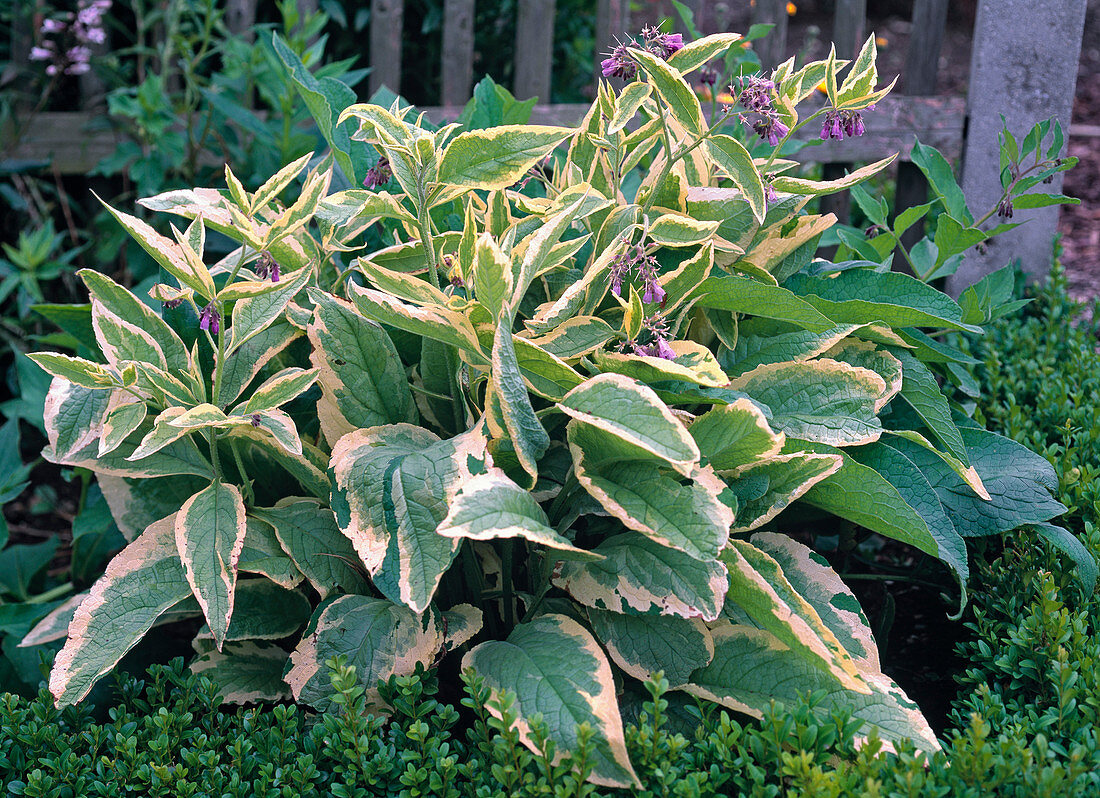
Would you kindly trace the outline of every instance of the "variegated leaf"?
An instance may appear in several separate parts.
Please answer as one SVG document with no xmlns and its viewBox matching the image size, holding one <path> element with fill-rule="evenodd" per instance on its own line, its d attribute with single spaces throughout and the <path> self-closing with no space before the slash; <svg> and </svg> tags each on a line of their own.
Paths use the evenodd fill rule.
<svg viewBox="0 0 1100 798">
<path fill-rule="evenodd" d="M 405 423 L 355 431 L 341 438 L 333 449 L 330 468 L 333 482 L 332 505 L 342 532 L 349 538 L 372 577 L 373 584 L 386 596 L 421 613 L 426 609 L 444 572 L 449 568 L 461 541 L 439 535 L 436 531 L 462 483 L 487 466 L 486 439 L 479 428 L 442 442 L 428 430 Z"/>
<path fill-rule="evenodd" d="M 691 472 L 699 460 L 699 449 L 685 428 L 652 390 L 621 375 L 613 374 L 601 374 L 587 380 L 564 397 L 557 406 L 572 418 L 610 434 L 634 448 L 658 458 L 685 475 Z"/>
<path fill-rule="evenodd" d="M 665 461 L 600 428 L 575 419 L 568 422 L 567 433 L 576 477 L 582 486 L 604 509 L 627 527 L 643 534 L 660 544 L 678 549 L 700 560 L 714 559 L 725 545 L 735 516 L 736 500 L 724 482 L 708 467 L 696 468 L 688 472 L 686 485 L 677 474 L 664 472 Z"/>
<path fill-rule="evenodd" d="M 864 677 L 871 689 L 869 694 L 855 693 L 813 666 L 769 632 L 758 628 L 722 622 L 712 628 L 716 654 L 710 665 L 695 672 L 685 690 L 692 694 L 755 717 L 760 717 L 776 700 L 793 707 L 810 691 L 822 691 L 821 701 L 814 710 L 823 717 L 835 710 L 849 712 L 863 723 L 864 735 L 873 729 L 887 742 L 910 742 L 929 753 L 939 750 L 939 743 L 919 709 L 892 680 L 880 673 L 869 673 Z"/>
<path fill-rule="evenodd" d="M 288 591 L 303 582 L 304 576 L 281 546 L 272 524 L 249 515 L 246 519 L 246 528 L 245 539 L 238 560 L 238 570 L 242 573 L 260 574 Z"/>
<path fill-rule="evenodd" d="M 118 476 L 96 471 L 96 478 L 116 524 L 126 540 L 131 541 L 155 521 L 175 512 L 191 496 L 209 484 L 209 477 L 185 475 L 138 478 Z"/>
<path fill-rule="evenodd" d="M 322 291 L 311 291 L 310 296 L 315 304 L 313 317 L 306 331 L 312 344 L 311 362 L 320 369 L 319 379 L 325 399 L 352 429 L 401 422 L 416 422 L 417 416 L 406 376 L 394 345 L 385 331 L 376 323 L 365 318 L 349 303 Z M 333 444 L 340 437 L 334 433 L 343 426 L 335 421 L 321 419 L 326 438 Z"/>
<path fill-rule="evenodd" d="M 501 469 L 491 468 L 486 473 L 473 476 L 463 484 L 451 503 L 448 513 L 437 529 L 438 534 L 447 537 L 480 540 L 521 537 L 532 543 L 585 559 L 598 559 L 599 556 L 578 548 L 554 530 L 544 512 L 532 495 L 507 477 Z"/>
<path fill-rule="evenodd" d="M 249 398 L 242 411 L 246 414 L 274 409 L 293 400 L 311 387 L 318 377 L 318 369 L 307 370 L 296 367 L 291 367 L 282 370 L 271 377 L 258 387 Z"/>
<path fill-rule="evenodd" d="M 312 268 L 305 267 L 287 275 L 281 280 L 277 289 L 260 295 L 239 300 L 233 305 L 230 342 L 226 350 L 226 357 L 231 356 L 235 351 L 278 319 L 290 301 L 306 286 L 313 274 Z"/>
<path fill-rule="evenodd" d="M 668 615 L 644 617 L 591 609 L 588 614 L 594 633 L 602 641 L 613 661 L 626 673 L 643 682 L 658 672 L 663 672 L 673 690 L 688 683 L 693 672 L 710 664 L 714 655 L 714 643 L 707 625 L 699 618 L 686 619 Z"/>
<path fill-rule="evenodd" d="M 875 372 L 882 378 L 886 388 L 883 394 L 876 400 L 874 409 L 877 414 L 902 390 L 902 364 L 897 357 L 867 341 L 855 339 L 844 339 L 822 354 L 823 358 L 843 362 Z"/>
<path fill-rule="evenodd" d="M 729 572 L 730 587 L 726 602 L 733 602 L 750 616 L 755 624 L 771 633 L 797 654 L 853 692 L 868 694 L 870 690 L 852 658 L 814 608 L 788 581 L 778 563 L 768 555 L 748 542 L 733 538 L 721 557 Z"/>
<path fill-rule="evenodd" d="M 161 614 L 192 595 L 174 543 L 174 515 L 153 524 L 113 559 L 77 610 L 69 627 L 68 640 L 55 659 L 49 681 L 50 690 L 59 705 L 71 705 L 84 698 L 98 679 L 111 670 L 127 651 L 137 644 Z"/>
<path fill-rule="evenodd" d="M 766 417 L 756 404 L 747 399 L 741 398 L 728 405 L 720 405 L 695 419 L 688 430 L 699 447 L 704 462 L 719 472 L 739 469 L 770 458 L 778 454 L 782 448 L 785 440 L 784 433 L 773 431 Z"/>
<path fill-rule="evenodd" d="M 483 627 L 484 618 L 482 610 L 469 604 L 459 604 L 442 613 L 442 623 L 445 637 L 444 646 L 447 651 L 452 651 L 467 642 L 477 634 Z"/>
<path fill-rule="evenodd" d="M 287 347 L 302 332 L 288 321 L 277 320 L 244 344 L 226 358 L 222 376 L 221 398 L 224 404 L 232 403 L 270 361 Z"/>
<path fill-rule="evenodd" d="M 716 358 L 707 348 L 693 341 L 676 340 L 668 343 L 675 356 L 672 360 L 654 356 L 599 351 L 595 352 L 595 361 L 602 371 L 621 374 L 648 384 L 653 384 L 670 381 L 684 381 L 709 387 L 718 387 L 727 385 L 730 379 L 722 370 Z"/>
<path fill-rule="evenodd" d="M 52 462 L 64 462 L 72 459 L 90 446 L 102 433 L 102 426 L 111 402 L 111 392 L 79 386 L 59 377 L 54 377 L 45 401 L 44 412 L 44 424 L 49 443 L 49 451 L 43 455 Z"/>
<path fill-rule="evenodd" d="M 144 402 L 136 401 L 117 404 L 110 410 L 104 419 L 102 433 L 98 448 L 98 455 L 102 457 L 118 448 L 145 420 L 148 408 Z"/>
<path fill-rule="evenodd" d="M 244 543 L 246 529 L 244 504 L 239 490 L 236 486 L 216 481 L 186 501 L 175 518 L 175 541 L 188 581 L 212 631 L 219 650 L 225 638 L 232 618 L 239 556 Z"/>
<path fill-rule="evenodd" d="M 273 527 L 279 544 L 317 592 L 324 598 L 335 592 L 362 593 L 368 588 L 357 556 L 349 540 L 341 533 L 331 510 L 316 500 L 288 498 L 271 508 L 256 508 L 251 511 L 257 518 Z"/>
<path fill-rule="evenodd" d="M 878 439 L 883 429 L 876 413 L 877 402 L 888 392 L 884 380 L 873 371 L 836 361 L 822 359 L 798 363 L 780 363 L 760 366 L 734 379 L 727 388 L 743 392 L 771 409 L 770 425 L 789 436 L 834 446 L 849 446 L 869 443 Z"/>
<path fill-rule="evenodd" d="M 369 704 L 376 709 L 382 708 L 377 691 L 377 681 L 393 675 L 406 675 L 413 672 L 417 663 L 430 666 L 443 645 L 444 637 L 434 612 L 419 615 L 406 607 L 386 600 L 354 595 L 329 599 L 317 609 L 298 646 L 290 656 L 290 664 L 284 676 L 296 700 L 322 710 L 330 706 L 332 691 L 326 660 L 339 655 L 345 656 L 365 689 Z"/>
<path fill-rule="evenodd" d="M 256 640 L 276 640 L 289 637 L 299 631 L 310 619 L 312 609 L 309 601 L 301 592 L 284 588 L 265 578 L 245 578 L 237 583 L 234 594 L 234 614 L 222 643 Z M 215 641 L 209 626 L 204 626 L 196 636 L 196 640 L 206 640 L 208 644 Z"/>
<path fill-rule="evenodd" d="M 190 672 L 207 676 L 218 686 L 221 697 L 227 704 L 246 704 L 273 701 L 283 701 L 290 698 L 291 690 L 282 677 L 288 658 L 287 651 L 272 643 L 247 641 L 236 643 L 229 643 L 220 651 L 210 651 L 199 656 L 190 665 Z"/>
<path fill-rule="evenodd" d="M 657 544 L 643 535 L 628 533 L 607 538 L 592 551 L 604 558 L 597 562 L 564 561 L 558 564 L 552 582 L 585 606 L 627 614 L 654 615 L 674 615 L 685 618 L 701 618 L 708 621 L 716 619 L 721 612 L 729 582 L 725 565 L 716 561 L 700 561 L 680 551 Z"/>
<path fill-rule="evenodd" d="M 731 531 L 736 533 L 755 529 L 772 520 L 783 510 L 818 483 L 840 469 L 843 461 L 838 455 L 798 452 L 776 455 L 770 459 L 744 467 L 725 479 L 738 500 L 738 513 L 735 525 Z"/>
<path fill-rule="evenodd" d="M 589 633 L 574 620 L 563 615 L 547 614 L 517 626 L 505 640 L 484 642 L 465 655 L 462 668 L 473 668 L 495 693 L 507 689 L 515 694 L 519 713 L 517 729 L 521 742 L 537 751 L 528 720 L 538 712 L 549 725 L 550 738 L 556 743 L 558 758 L 576 749 L 576 725 L 586 722 L 595 731 L 589 754 L 593 769 L 591 781 L 604 786 L 633 787 L 639 784 L 629 759 L 610 666 L 599 646 Z"/>
</svg>

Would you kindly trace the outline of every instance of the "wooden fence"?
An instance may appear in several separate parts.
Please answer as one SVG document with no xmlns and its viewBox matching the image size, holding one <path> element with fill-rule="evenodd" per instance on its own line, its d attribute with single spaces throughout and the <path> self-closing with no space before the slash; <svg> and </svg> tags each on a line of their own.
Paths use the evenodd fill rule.
<svg viewBox="0 0 1100 798">
<path fill-rule="evenodd" d="M 862 137 L 830 142 L 803 151 L 799 156 L 825 164 L 826 176 L 838 176 L 854 162 L 872 161 L 899 152 L 897 210 L 922 202 L 927 188 L 919 171 L 907 159 L 915 137 L 938 148 L 953 162 L 967 159 L 967 118 L 976 114 L 997 118 L 1002 109 L 983 103 L 983 96 L 972 91 L 968 102 L 965 98 L 934 96 L 949 0 L 914 0 L 911 35 L 904 73 L 904 91 L 888 98 L 865 117 L 866 133 Z M 30 158 L 51 157 L 62 173 L 84 173 L 116 145 L 112 132 L 89 124 L 91 115 L 78 113 L 43 115 L 34 138 L 24 143 L 15 156 Z M 470 94 L 474 78 L 474 0 L 444 0 L 440 67 L 442 88 L 438 106 L 426 108 L 429 118 L 437 121 L 457 116 Z M 515 32 L 513 92 L 520 98 L 550 97 L 556 0 L 518 0 Z M 370 0 L 369 87 L 372 92 L 383 85 L 400 92 L 404 9 L 404 0 Z M 824 32 L 835 44 L 840 58 L 853 58 L 865 36 L 867 0 L 836 0 L 832 30 Z M 765 66 L 775 66 L 787 50 L 787 4 L 785 0 L 755 0 L 751 21 L 774 23 L 772 34 L 755 44 Z M 596 31 L 592 67 L 596 71 L 608 43 L 630 30 L 629 0 L 597 0 L 595 7 Z M 533 122 L 574 124 L 587 106 L 541 104 L 534 107 Z M 236 32 L 247 33 L 256 19 L 257 0 L 227 0 L 227 21 Z M 1085 0 L 1047 0 L 1047 5 L 1081 7 L 1081 21 L 1075 36 L 1079 50 Z M 827 206 L 843 220 L 847 218 L 847 196 L 830 197 Z M 1041 79 L 1074 87 L 1075 72 L 1063 70 L 1065 74 L 1044 74 Z M 691 0 L 686 4 L 698 13 L 715 12 L 706 0 Z M 980 11 L 974 43 L 976 53 L 982 50 L 983 17 Z M 299 0 L 298 7 L 305 12 L 316 8 L 317 0 Z M 1022 37 L 1041 38 L 1045 35 L 1019 26 Z M 985 14 L 987 28 L 997 23 L 995 11 Z M 1052 34 L 1063 37 L 1056 46 L 1066 49 L 1065 31 Z M 996 6 L 1000 0 L 981 0 L 982 6 Z M 1051 237 L 1052 228 L 1035 232 Z M 802 129 L 808 138 L 817 131 Z M 1065 109 L 1063 124 L 1070 123 Z"/>
</svg>

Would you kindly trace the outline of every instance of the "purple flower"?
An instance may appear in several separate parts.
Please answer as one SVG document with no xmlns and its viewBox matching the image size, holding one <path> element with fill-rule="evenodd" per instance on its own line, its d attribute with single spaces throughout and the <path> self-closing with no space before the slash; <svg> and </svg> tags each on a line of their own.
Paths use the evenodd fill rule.
<svg viewBox="0 0 1100 798">
<path fill-rule="evenodd" d="M 1012 219 L 1014 210 L 1011 197 L 1007 197 L 999 203 L 997 211 L 998 218 Z"/>
<path fill-rule="evenodd" d="M 257 276 L 263 280 L 270 279 L 272 283 L 278 283 L 280 278 L 280 267 L 277 261 L 267 252 L 263 252 L 254 270 Z"/>
<path fill-rule="evenodd" d="M 684 46 L 682 34 L 658 34 L 650 38 L 649 43 L 651 52 L 652 52 L 665 60 Z"/>
<path fill-rule="evenodd" d="M 658 338 L 656 341 L 656 356 L 664 359 L 675 360 L 676 354 L 667 341 L 663 338 Z"/>
<path fill-rule="evenodd" d="M 607 58 L 601 62 L 602 73 L 604 77 L 617 77 L 627 80 L 633 80 L 637 74 L 637 66 L 630 56 L 627 46 L 623 44 L 618 44 Z"/>
<path fill-rule="evenodd" d="M 843 130 L 839 114 L 834 110 L 830 110 L 825 115 L 820 136 L 821 140 L 835 139 L 838 140 L 843 140 Z"/>
<path fill-rule="evenodd" d="M 49 60 L 53 59 L 55 54 L 51 47 L 52 43 L 47 41 L 45 46 L 33 46 L 29 56 L 30 60 Z"/>
<path fill-rule="evenodd" d="M 257 413 L 251 414 L 250 422 L 253 427 L 259 427 L 261 423 L 261 416 Z"/>
<path fill-rule="evenodd" d="M 699 80 L 702 85 L 710 87 L 716 85 L 719 75 L 717 71 L 709 67 L 703 67 L 700 71 Z"/>
<path fill-rule="evenodd" d="M 777 193 L 771 183 L 765 182 L 765 199 L 767 204 L 777 202 L 779 198 Z"/>
<path fill-rule="evenodd" d="M 762 116 L 762 117 L 753 124 L 753 128 L 762 139 L 766 139 L 771 146 L 777 146 L 782 139 L 788 134 L 789 128 L 773 114 Z"/>
<path fill-rule="evenodd" d="M 218 335 L 220 328 L 220 316 L 217 310 L 215 303 L 211 302 L 200 313 L 200 321 L 199 325 L 200 329 L 207 331 L 212 335 Z"/>
<path fill-rule="evenodd" d="M 860 111 L 830 109 L 824 117 L 822 130 L 820 136 L 822 140 L 832 139 L 841 140 L 846 136 L 851 137 L 856 137 L 864 134 L 865 128 Z"/>
<path fill-rule="evenodd" d="M 646 303 L 657 303 L 663 305 L 666 299 L 667 293 L 659 283 L 654 280 L 646 283 L 644 292 L 641 300 Z"/>
<path fill-rule="evenodd" d="M 864 125 L 860 113 L 853 111 L 848 112 L 843 112 L 843 124 L 844 132 L 850 137 L 861 136 L 865 131 Z"/>
<path fill-rule="evenodd" d="M 182 297 L 178 297 L 176 298 L 163 301 L 163 307 L 167 309 L 173 309 L 177 308 L 181 305 L 183 301 Z"/>
<path fill-rule="evenodd" d="M 42 23 L 40 27 L 40 32 L 45 35 L 55 33 L 59 33 L 65 30 L 67 26 L 66 22 L 58 19 L 50 18 L 46 18 Z"/>
<path fill-rule="evenodd" d="M 388 159 L 384 156 L 379 159 L 377 163 L 368 170 L 363 181 L 363 186 L 368 189 L 373 189 L 388 183 L 392 176 L 392 171 Z"/>
<path fill-rule="evenodd" d="M 775 87 L 773 82 L 762 77 L 753 75 L 742 80 L 740 93 L 738 97 L 738 103 L 748 110 L 760 113 L 766 113 L 772 110 L 772 98 L 771 94 Z M 730 95 L 734 94 L 734 87 L 730 86 Z"/>
</svg>

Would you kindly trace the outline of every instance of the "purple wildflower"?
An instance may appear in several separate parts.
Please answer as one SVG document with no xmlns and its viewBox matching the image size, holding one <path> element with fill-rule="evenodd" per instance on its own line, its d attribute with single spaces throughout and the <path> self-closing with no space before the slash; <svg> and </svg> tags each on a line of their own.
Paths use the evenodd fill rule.
<svg viewBox="0 0 1100 798">
<path fill-rule="evenodd" d="M 820 140 L 826 140 L 831 139 L 843 140 L 843 130 L 840 119 L 839 113 L 834 110 L 829 110 L 824 117 Z"/>
<path fill-rule="evenodd" d="M 1014 210 L 1011 197 L 1007 197 L 998 204 L 997 214 L 999 218 L 1012 219 Z"/>
<path fill-rule="evenodd" d="M 647 27 L 642 30 L 648 51 L 665 60 L 679 50 L 683 48 L 684 44 L 682 34 L 663 34 L 657 28 Z"/>
<path fill-rule="evenodd" d="M 42 23 L 40 27 L 40 32 L 45 35 L 59 33 L 66 29 L 66 23 L 61 20 L 53 18 L 47 18 Z"/>
<path fill-rule="evenodd" d="M 822 140 L 832 139 L 841 140 L 846 136 L 855 137 L 863 135 L 865 131 L 862 115 L 859 111 L 830 109 L 825 115 L 820 136 Z"/>
<path fill-rule="evenodd" d="M 756 75 L 742 79 L 740 92 L 737 96 L 737 102 L 749 111 L 764 113 L 771 111 L 773 107 L 772 100 L 772 93 L 775 87 L 772 81 Z M 730 94 L 734 95 L 734 86 L 730 85 Z"/>
<path fill-rule="evenodd" d="M 612 51 L 609 56 L 601 62 L 602 73 L 604 77 L 617 77 L 627 80 L 633 80 L 637 74 L 637 66 L 631 57 L 625 44 L 619 44 Z"/>
<path fill-rule="evenodd" d="M 666 299 L 667 293 L 659 283 L 655 280 L 646 283 L 644 292 L 642 297 L 642 301 L 648 303 L 657 303 L 663 305 Z"/>
<path fill-rule="evenodd" d="M 52 60 L 56 54 L 52 48 L 52 42 L 46 42 L 44 46 L 33 46 L 29 56 L 30 60 Z"/>
<path fill-rule="evenodd" d="M 675 360 L 676 354 L 667 341 L 663 338 L 658 338 L 655 343 L 656 349 L 656 356 L 664 359 Z"/>
<path fill-rule="evenodd" d="M 703 67 L 700 71 L 699 76 L 699 80 L 702 85 L 710 87 L 716 85 L 719 75 L 717 71 L 710 67 Z"/>
<path fill-rule="evenodd" d="M 181 305 L 183 301 L 183 297 L 177 297 L 177 298 L 165 300 L 163 302 L 163 307 L 167 309 L 173 309 L 177 308 Z"/>
<path fill-rule="evenodd" d="M 220 328 L 220 316 L 216 307 L 215 303 L 211 302 L 200 313 L 200 321 L 199 325 L 200 329 L 207 331 L 212 335 L 218 335 Z"/>
<path fill-rule="evenodd" d="M 765 198 L 766 204 L 774 203 L 779 200 L 778 194 L 770 182 L 765 182 Z"/>
<path fill-rule="evenodd" d="M 782 139 L 788 134 L 789 129 L 773 112 L 763 116 L 753 124 L 753 128 L 760 137 L 768 141 L 769 145 L 773 146 L 777 146 Z"/>
<path fill-rule="evenodd" d="M 374 189 L 387 183 L 392 178 L 392 171 L 388 159 L 384 156 L 379 159 L 377 163 L 368 170 L 363 181 L 363 186 L 368 189 Z"/>
<path fill-rule="evenodd" d="M 261 423 L 261 416 L 257 413 L 251 414 L 250 422 L 253 427 L 259 427 Z"/>
<path fill-rule="evenodd" d="M 277 261 L 268 253 L 264 252 L 254 270 L 257 276 L 264 280 L 270 279 L 272 283 L 278 283 L 280 279 L 280 267 Z"/>
</svg>

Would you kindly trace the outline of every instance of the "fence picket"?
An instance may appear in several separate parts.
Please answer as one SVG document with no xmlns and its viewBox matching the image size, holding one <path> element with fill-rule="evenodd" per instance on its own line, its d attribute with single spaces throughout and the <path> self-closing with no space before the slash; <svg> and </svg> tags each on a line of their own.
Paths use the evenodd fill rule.
<svg viewBox="0 0 1100 798">
<path fill-rule="evenodd" d="M 403 0 L 371 0 L 370 32 L 369 36 L 370 50 L 369 54 L 371 70 L 369 78 L 369 89 L 372 94 L 384 86 L 396 93 L 400 94 L 403 17 Z"/>
<path fill-rule="evenodd" d="M 445 0 L 442 45 L 441 70 L 441 101 L 444 106 L 457 106 L 465 104 L 470 96 L 473 72 L 474 35 L 473 28 L 475 9 L 475 0 Z"/>
<path fill-rule="evenodd" d="M 544 102 L 550 101 L 551 78 L 556 4 L 555 0 L 519 0 L 516 27 L 514 85 L 513 92 L 518 99 L 537 97 Z"/>
<path fill-rule="evenodd" d="M 902 92 L 909 96 L 929 96 L 935 93 L 949 0 L 916 0 L 912 18 L 912 30 L 906 58 L 906 67 L 902 79 Z M 909 161 L 903 161 L 898 164 L 898 172 L 894 210 L 895 215 L 908 208 L 922 204 L 927 200 L 928 184 L 921 171 Z M 901 239 L 903 246 L 910 248 L 923 237 L 925 227 L 923 219 L 905 233 Z M 909 270 L 903 258 L 895 257 L 895 268 Z"/>
<path fill-rule="evenodd" d="M 770 23 L 775 25 L 766 37 L 753 43 L 755 48 L 765 69 L 771 69 L 781 63 L 786 49 L 787 37 L 788 18 L 785 0 L 756 0 L 752 13 L 751 20 L 752 24 L 763 24 Z"/>
</svg>

